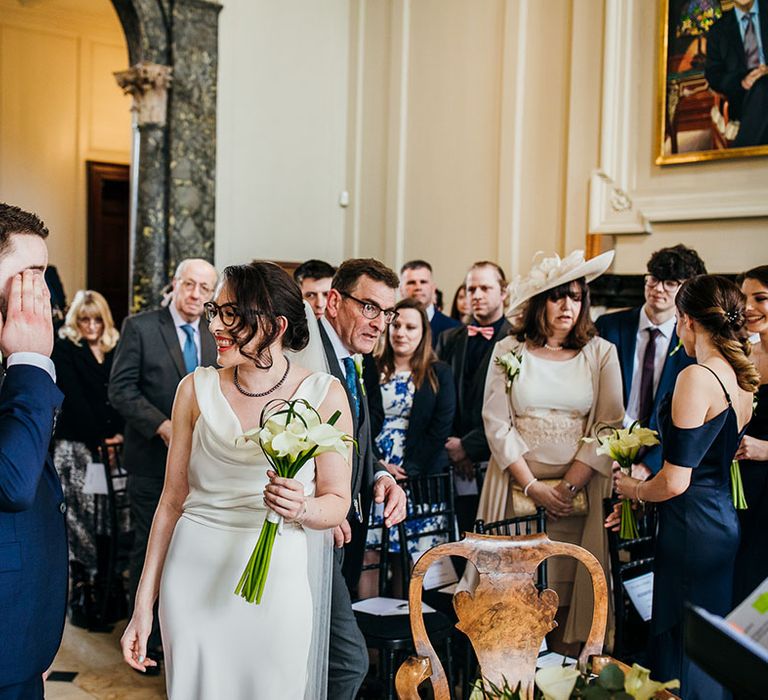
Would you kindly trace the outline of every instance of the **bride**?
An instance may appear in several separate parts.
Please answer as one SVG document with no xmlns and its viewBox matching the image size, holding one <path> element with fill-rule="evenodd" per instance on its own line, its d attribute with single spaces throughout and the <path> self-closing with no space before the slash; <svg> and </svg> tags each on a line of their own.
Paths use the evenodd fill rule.
<svg viewBox="0 0 768 700">
<path fill-rule="evenodd" d="M 173 409 L 172 430 L 164 488 L 153 522 L 134 612 L 121 640 L 124 660 L 140 672 L 157 662 L 145 656 L 155 602 L 159 594 L 159 617 L 164 647 L 168 698 L 179 700 L 221 698 L 245 700 L 283 698 L 302 700 L 325 698 L 332 543 L 329 530 L 343 522 L 350 505 L 350 465 L 336 453 L 325 453 L 306 463 L 294 479 L 282 479 L 272 471 L 258 443 L 237 439 L 258 425 L 262 408 L 273 399 L 305 398 L 326 421 L 336 410 L 342 413 L 335 427 L 351 435 L 352 421 L 344 389 L 333 376 L 300 367 L 295 353 L 303 350 L 310 366 L 322 368 L 321 349 L 305 350 L 310 340 L 309 322 L 298 287 L 282 269 L 268 262 L 226 267 L 215 302 L 206 303 L 206 314 L 217 345 L 219 368 L 199 368 L 180 382 Z M 281 533 L 276 539 L 262 603 L 250 604 L 233 592 L 255 545 L 268 508 L 285 518 Z"/>
</svg>

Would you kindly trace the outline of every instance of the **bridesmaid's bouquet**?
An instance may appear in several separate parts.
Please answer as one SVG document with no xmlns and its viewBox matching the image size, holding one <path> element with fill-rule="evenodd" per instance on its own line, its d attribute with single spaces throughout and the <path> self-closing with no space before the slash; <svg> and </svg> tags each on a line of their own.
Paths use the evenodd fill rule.
<svg viewBox="0 0 768 700">
<path fill-rule="evenodd" d="M 247 432 L 237 439 L 259 443 L 268 461 L 280 477 L 294 478 L 302 467 L 311 459 L 320 454 L 334 451 L 346 458 L 349 445 L 355 443 L 351 437 L 334 427 L 341 414 L 338 410 L 324 423 L 317 410 L 304 399 L 285 400 L 276 398 L 264 407 L 260 420 L 260 427 Z M 235 590 L 235 594 L 244 598 L 250 603 L 260 604 L 266 583 L 273 547 L 282 523 L 282 517 L 269 510 L 256 545 Z"/>
<path fill-rule="evenodd" d="M 593 438 L 582 438 L 586 442 L 598 442 L 597 454 L 607 455 L 617 462 L 624 473 L 630 475 L 632 466 L 641 448 L 653 446 L 659 443 L 656 431 L 641 427 L 637 421 L 628 428 L 618 429 L 608 425 L 600 424 L 595 427 Z M 624 498 L 621 502 L 621 512 L 620 535 L 621 539 L 635 539 L 638 535 L 637 522 L 632 508 L 631 499 Z"/>
</svg>

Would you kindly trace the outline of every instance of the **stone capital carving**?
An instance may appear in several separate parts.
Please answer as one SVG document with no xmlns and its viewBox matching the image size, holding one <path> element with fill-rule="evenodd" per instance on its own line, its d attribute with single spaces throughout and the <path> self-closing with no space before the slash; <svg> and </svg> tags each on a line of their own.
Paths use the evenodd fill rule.
<svg viewBox="0 0 768 700">
<path fill-rule="evenodd" d="M 172 68 L 164 65 L 142 61 L 127 70 L 114 73 L 115 79 L 125 94 L 130 94 L 133 98 L 132 110 L 135 122 L 139 126 L 150 124 L 162 126 L 166 125 L 166 114 L 168 90 L 172 81 Z"/>
</svg>

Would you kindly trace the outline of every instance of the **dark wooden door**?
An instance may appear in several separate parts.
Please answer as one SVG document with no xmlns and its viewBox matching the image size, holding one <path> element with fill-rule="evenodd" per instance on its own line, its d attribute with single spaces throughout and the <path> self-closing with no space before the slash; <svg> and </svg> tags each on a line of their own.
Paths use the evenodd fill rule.
<svg viewBox="0 0 768 700">
<path fill-rule="evenodd" d="M 88 213 L 88 237 L 87 282 L 88 288 L 100 292 L 108 302 L 118 329 L 129 310 L 129 210 L 130 206 L 129 165 L 87 161 Z"/>
</svg>

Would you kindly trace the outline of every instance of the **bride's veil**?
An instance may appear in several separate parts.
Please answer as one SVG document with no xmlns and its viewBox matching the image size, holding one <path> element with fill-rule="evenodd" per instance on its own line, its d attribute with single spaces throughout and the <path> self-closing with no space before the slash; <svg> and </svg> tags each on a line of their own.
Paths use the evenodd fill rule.
<svg viewBox="0 0 768 700">
<path fill-rule="evenodd" d="M 331 591 L 333 568 L 333 539 L 331 530 L 315 530 L 306 527 L 308 554 L 308 573 L 313 605 L 313 621 L 312 638 L 308 662 L 305 700 L 324 700 L 327 696 L 327 678 L 329 650 Z M 319 324 L 306 300 L 304 304 L 309 328 L 309 342 L 306 348 L 290 355 L 295 363 L 314 372 L 328 372 L 329 370 L 319 330 Z"/>
</svg>

